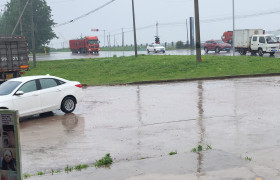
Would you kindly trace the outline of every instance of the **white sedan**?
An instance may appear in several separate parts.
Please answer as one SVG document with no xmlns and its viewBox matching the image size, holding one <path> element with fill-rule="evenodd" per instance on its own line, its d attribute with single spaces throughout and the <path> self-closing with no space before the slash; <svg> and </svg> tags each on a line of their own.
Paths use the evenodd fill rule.
<svg viewBox="0 0 280 180">
<path fill-rule="evenodd" d="M 165 53 L 165 47 L 164 47 L 159 44 L 150 44 L 152 45 L 148 45 L 147 48 L 147 53 L 154 52 L 155 53 L 160 52 Z"/>
<path fill-rule="evenodd" d="M 70 113 L 74 111 L 77 103 L 81 101 L 82 95 L 82 86 L 79 82 L 75 81 L 71 81 L 57 77 L 48 75 L 43 76 L 30 76 L 22 77 L 11 79 L 7 81 L 0 85 L 0 109 L 18 110 L 20 117 L 32 115 L 61 109 L 64 113 Z"/>
</svg>

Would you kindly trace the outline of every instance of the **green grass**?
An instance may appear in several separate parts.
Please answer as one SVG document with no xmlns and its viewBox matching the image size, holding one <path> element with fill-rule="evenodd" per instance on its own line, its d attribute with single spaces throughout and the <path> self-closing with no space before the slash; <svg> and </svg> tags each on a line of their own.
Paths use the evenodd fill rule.
<svg viewBox="0 0 280 180">
<path fill-rule="evenodd" d="M 252 159 L 252 158 L 247 156 L 246 155 L 245 160 L 251 161 Z"/>
<path fill-rule="evenodd" d="M 80 171 L 83 169 L 85 169 L 89 167 L 89 165 L 85 164 L 79 164 L 81 165 L 76 165 L 74 169 Z"/>
<path fill-rule="evenodd" d="M 99 168 L 100 167 L 106 166 L 105 167 L 110 165 L 114 162 L 113 161 L 111 157 L 109 152 L 108 154 L 104 155 L 106 156 L 102 158 L 101 159 L 96 161 L 94 164 L 94 166 Z"/>
<path fill-rule="evenodd" d="M 105 85 L 122 84 L 134 82 L 147 81 L 181 79 L 185 79 L 211 77 L 216 77 L 236 75 L 264 74 L 269 73 L 280 73 L 280 59 L 276 58 L 266 57 L 238 56 L 233 57 L 229 56 L 210 56 L 212 55 L 202 56 L 205 61 L 201 63 L 197 62 L 195 56 L 171 55 L 139 55 L 136 59 L 134 56 L 124 57 L 102 58 L 69 60 L 47 61 L 37 61 L 37 68 L 33 68 L 32 62 L 30 62 L 31 70 L 26 72 L 26 75 L 41 75 L 48 74 L 57 76 L 71 80 L 77 80 L 83 84 L 92 85 Z"/>
<path fill-rule="evenodd" d="M 45 174 L 44 172 L 40 171 L 36 173 L 38 174 L 37 175 L 41 176 Z"/>
<path fill-rule="evenodd" d="M 173 151 L 168 154 L 170 155 L 176 155 L 177 153 L 177 151 Z"/>
</svg>

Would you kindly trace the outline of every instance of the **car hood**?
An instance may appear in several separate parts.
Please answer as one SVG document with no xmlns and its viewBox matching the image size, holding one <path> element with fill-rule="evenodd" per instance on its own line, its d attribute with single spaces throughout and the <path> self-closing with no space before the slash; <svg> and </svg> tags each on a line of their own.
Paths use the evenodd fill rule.
<svg viewBox="0 0 280 180">
<path fill-rule="evenodd" d="M 8 101 L 9 99 L 10 101 L 11 96 L 9 95 L 0 95 L 0 104 L 1 104 Z"/>
</svg>

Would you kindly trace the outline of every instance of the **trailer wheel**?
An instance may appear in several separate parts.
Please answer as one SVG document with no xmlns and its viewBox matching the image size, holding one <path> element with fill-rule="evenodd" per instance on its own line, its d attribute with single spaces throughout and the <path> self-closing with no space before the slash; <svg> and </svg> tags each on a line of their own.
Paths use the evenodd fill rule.
<svg viewBox="0 0 280 180">
<path fill-rule="evenodd" d="M 259 56 L 263 56 L 263 51 L 260 47 L 258 51 Z"/>
<path fill-rule="evenodd" d="M 274 52 L 271 52 L 269 53 L 271 57 L 272 56 L 276 53 Z"/>
<path fill-rule="evenodd" d="M 251 56 L 256 56 L 256 51 L 251 51 Z"/>
</svg>

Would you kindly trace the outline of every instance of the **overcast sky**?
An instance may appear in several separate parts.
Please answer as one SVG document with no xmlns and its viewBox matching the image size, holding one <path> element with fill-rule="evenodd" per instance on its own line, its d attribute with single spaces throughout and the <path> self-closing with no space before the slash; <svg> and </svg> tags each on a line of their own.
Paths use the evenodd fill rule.
<svg viewBox="0 0 280 180">
<path fill-rule="evenodd" d="M 185 42 L 187 38 L 186 18 L 194 17 L 194 0 L 134 0 L 135 6 L 136 25 L 137 31 L 137 44 L 141 44 L 152 43 L 156 34 L 156 23 L 158 22 L 159 26 L 158 31 L 160 37 L 161 43 L 166 42 L 176 42 L 180 40 Z M 111 45 L 122 45 L 121 29 L 124 28 L 124 40 L 125 44 L 133 44 L 133 37 L 132 4 L 132 0 L 115 0 L 115 1 L 97 11 L 66 25 L 63 25 L 53 28 L 59 38 L 51 41 L 50 46 L 57 47 L 68 46 L 68 41 L 83 36 L 91 36 L 98 35 L 102 46 L 104 42 L 104 31 L 92 32 L 91 29 L 96 29 L 105 30 L 105 38 L 110 32 L 111 38 Z M 280 0 L 235 0 L 235 29 L 241 29 L 260 28 L 269 31 L 280 30 Z M 201 35 L 201 41 L 205 41 L 209 39 L 220 39 L 224 31 L 232 30 L 233 26 L 232 17 L 232 0 L 199 0 L 200 21 Z M 48 4 L 51 8 L 54 21 L 59 25 L 74 19 L 92 11 L 108 2 L 113 0 L 46 0 Z M 3 6 L 8 0 L 0 0 L 0 9 L 4 8 Z"/>
</svg>

